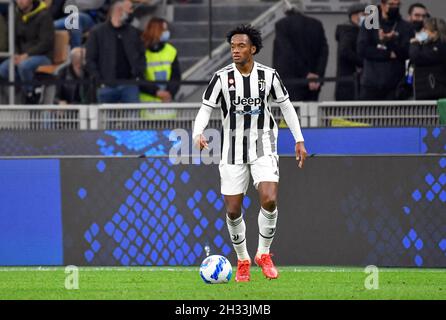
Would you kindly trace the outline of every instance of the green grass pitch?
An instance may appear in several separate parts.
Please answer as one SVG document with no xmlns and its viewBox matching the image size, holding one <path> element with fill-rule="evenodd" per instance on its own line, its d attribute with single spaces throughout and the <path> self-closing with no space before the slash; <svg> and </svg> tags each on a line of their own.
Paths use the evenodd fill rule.
<svg viewBox="0 0 446 320">
<path fill-rule="evenodd" d="M 216 285 L 205 284 L 200 278 L 197 267 L 171 267 L 97 268 L 91 267 L 79 268 L 79 290 L 65 290 L 66 275 L 63 267 L 51 268 L 0 267 L 0 300 L 13 299 L 134 299 L 178 300 L 213 299 L 221 300 L 232 299 L 240 300 L 271 299 L 346 299 L 446 299 L 446 269 L 379 269 L 379 288 L 375 290 L 366 290 L 364 284 L 367 275 L 362 268 L 306 267 L 279 267 L 280 275 L 278 280 L 266 280 L 257 266 L 251 269 L 251 283 L 236 283 L 233 276 L 229 283 Z"/>
</svg>

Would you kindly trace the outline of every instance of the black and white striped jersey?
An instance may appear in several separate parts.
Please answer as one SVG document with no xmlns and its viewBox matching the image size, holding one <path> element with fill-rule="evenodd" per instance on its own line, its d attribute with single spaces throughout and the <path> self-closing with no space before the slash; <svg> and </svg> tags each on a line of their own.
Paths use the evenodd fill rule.
<svg viewBox="0 0 446 320">
<path fill-rule="evenodd" d="M 222 124 L 221 163 L 230 164 L 240 164 L 249 163 L 264 155 L 277 154 L 277 145 L 278 127 L 271 111 L 271 102 L 278 103 L 293 134 L 296 141 L 303 141 L 298 118 L 296 113 L 288 97 L 288 93 L 277 72 L 273 69 L 255 62 L 253 68 L 249 76 L 244 76 L 239 72 L 234 63 L 216 72 L 213 76 L 203 96 L 202 105 L 194 126 L 194 136 L 202 133 L 208 122 L 213 109 L 220 108 L 222 117 Z M 200 112 L 207 115 L 201 118 Z"/>
</svg>

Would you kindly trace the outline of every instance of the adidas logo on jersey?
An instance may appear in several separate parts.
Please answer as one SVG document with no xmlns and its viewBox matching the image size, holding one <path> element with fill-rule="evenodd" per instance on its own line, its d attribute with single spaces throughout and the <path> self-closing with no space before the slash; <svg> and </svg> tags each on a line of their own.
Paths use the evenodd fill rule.
<svg viewBox="0 0 446 320">
<path fill-rule="evenodd" d="M 257 107 L 261 106 L 262 99 L 260 98 L 242 98 L 239 96 L 234 100 L 232 101 L 233 105 L 238 106 L 246 106 Z"/>
</svg>

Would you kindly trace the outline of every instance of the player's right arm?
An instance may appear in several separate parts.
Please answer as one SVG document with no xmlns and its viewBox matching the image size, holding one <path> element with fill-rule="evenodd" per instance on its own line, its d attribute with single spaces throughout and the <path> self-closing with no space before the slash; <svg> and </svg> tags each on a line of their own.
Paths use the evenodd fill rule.
<svg viewBox="0 0 446 320">
<path fill-rule="evenodd" d="M 196 147 L 200 149 L 207 148 L 208 144 L 206 139 L 203 134 L 204 131 L 208 123 L 213 110 L 219 107 L 219 101 L 222 96 L 222 88 L 220 79 L 218 75 L 214 74 L 206 90 L 203 95 L 202 104 L 197 115 L 195 119 L 193 131 L 193 140 Z"/>
</svg>

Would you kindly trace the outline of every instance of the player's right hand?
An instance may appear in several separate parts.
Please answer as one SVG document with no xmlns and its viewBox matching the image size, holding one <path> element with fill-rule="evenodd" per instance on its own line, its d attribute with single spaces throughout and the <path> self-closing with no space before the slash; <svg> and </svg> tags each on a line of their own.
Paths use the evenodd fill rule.
<svg viewBox="0 0 446 320">
<path fill-rule="evenodd" d="M 305 147 L 304 142 L 299 142 L 295 144 L 296 159 L 298 163 L 298 167 L 301 169 L 303 168 L 305 160 L 307 156 L 307 152 Z"/>
<path fill-rule="evenodd" d="M 201 135 L 197 135 L 194 139 L 194 143 L 195 145 L 200 151 L 204 149 L 208 149 L 208 143 L 204 135 L 200 134 Z"/>
</svg>

